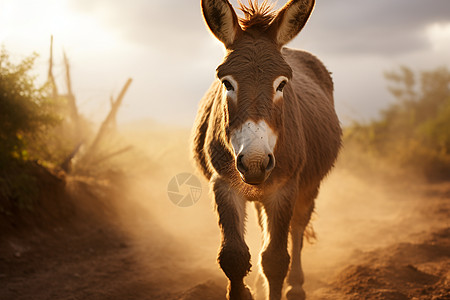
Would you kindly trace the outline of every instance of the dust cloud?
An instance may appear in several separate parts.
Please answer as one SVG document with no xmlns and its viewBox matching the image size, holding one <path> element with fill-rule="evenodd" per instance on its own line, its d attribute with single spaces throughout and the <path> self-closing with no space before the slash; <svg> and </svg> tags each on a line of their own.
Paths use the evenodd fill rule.
<svg viewBox="0 0 450 300">
<path fill-rule="evenodd" d="M 179 299 L 189 299 L 189 291 L 199 289 L 220 289 L 217 299 L 224 299 L 226 281 L 216 262 L 220 238 L 217 220 L 207 182 L 195 168 L 190 156 L 189 140 L 190 130 L 163 126 L 149 122 L 129 125 L 122 128 L 121 133 L 125 141 L 134 147 L 133 153 L 122 158 L 127 176 L 126 197 L 116 200 L 117 220 L 128 236 L 133 250 L 147 277 L 157 278 L 161 284 L 160 289 L 186 296 Z M 317 235 L 317 240 L 305 244 L 302 257 L 306 280 L 305 287 L 310 299 L 325 299 L 333 281 L 346 266 L 358 263 L 357 258 L 378 249 L 391 245 L 424 240 L 426 235 L 449 225 L 443 221 L 449 213 L 447 209 L 438 219 L 434 213 L 443 200 L 439 193 L 449 187 L 430 186 L 411 177 L 384 178 L 377 174 L 369 172 L 356 172 L 340 160 L 335 168 L 323 182 L 313 215 L 312 224 Z M 197 203 L 189 207 L 180 207 L 171 202 L 167 192 L 168 184 L 173 177 L 184 172 L 194 174 L 201 182 L 201 196 Z M 249 202 L 247 209 L 246 239 L 252 254 L 252 271 L 245 280 L 251 287 L 256 277 L 261 238 L 253 205 Z M 424 198 L 424 191 L 428 191 L 430 197 Z M 359 168 L 364 171 L 364 163 Z"/>
</svg>

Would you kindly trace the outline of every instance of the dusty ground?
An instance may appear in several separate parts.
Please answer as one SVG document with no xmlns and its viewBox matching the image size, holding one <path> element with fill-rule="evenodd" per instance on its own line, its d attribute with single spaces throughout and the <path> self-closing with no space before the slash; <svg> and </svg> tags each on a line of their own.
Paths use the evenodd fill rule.
<svg viewBox="0 0 450 300">
<path fill-rule="evenodd" d="M 174 175 L 183 172 L 194 172 L 188 157 L 185 133 L 166 139 L 166 147 L 153 147 L 150 139 L 144 139 L 136 133 L 138 139 L 148 141 L 148 145 L 141 145 L 141 150 L 132 155 L 154 163 L 134 165 L 132 175 L 110 177 L 103 180 L 84 177 L 67 177 L 65 188 L 68 196 L 63 199 L 53 199 L 58 205 L 46 203 L 44 208 L 48 211 L 54 210 L 52 218 L 28 220 L 6 218 L 8 222 L 1 222 L 0 251 L 0 299 L 201 299 L 225 300 L 225 280 L 215 261 L 219 238 L 219 234 L 206 183 L 202 181 L 203 191 L 199 202 L 190 207 L 182 208 L 171 203 L 167 195 L 167 184 Z M 318 201 L 313 223 L 319 239 L 305 246 L 303 257 L 308 299 L 450 299 L 450 183 L 425 183 L 406 178 L 397 182 L 350 171 L 340 166 L 325 180 Z M 259 238 L 253 209 L 249 206 L 247 239 L 252 252 L 253 271 L 246 280 L 251 286 L 255 277 Z M 30 213 L 27 218 L 36 218 Z"/>
</svg>

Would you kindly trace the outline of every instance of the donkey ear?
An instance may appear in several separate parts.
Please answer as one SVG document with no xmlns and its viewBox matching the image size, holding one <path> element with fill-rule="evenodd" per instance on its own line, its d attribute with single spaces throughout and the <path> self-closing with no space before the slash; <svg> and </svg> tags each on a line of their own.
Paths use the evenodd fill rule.
<svg viewBox="0 0 450 300">
<path fill-rule="evenodd" d="M 301 30 L 304 26 L 313 10 L 315 4 L 315 0 L 290 0 L 285 6 L 281 8 L 271 24 L 269 29 L 274 35 L 276 41 L 279 46 L 283 46 L 293 39 Z"/>
<path fill-rule="evenodd" d="M 232 45 L 236 38 L 242 30 L 239 24 L 237 16 L 232 6 L 228 0 L 202 0 L 201 3 L 203 15 L 206 22 L 208 26 L 214 35 L 228 48 Z"/>
</svg>

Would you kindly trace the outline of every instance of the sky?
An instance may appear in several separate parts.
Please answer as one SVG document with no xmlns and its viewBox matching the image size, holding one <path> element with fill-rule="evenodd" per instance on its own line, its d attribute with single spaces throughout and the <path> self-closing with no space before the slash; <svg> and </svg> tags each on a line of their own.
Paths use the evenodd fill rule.
<svg viewBox="0 0 450 300">
<path fill-rule="evenodd" d="M 54 46 L 55 74 L 58 78 L 61 92 L 65 90 L 62 54 L 65 50 L 71 65 L 73 90 L 79 107 L 84 115 L 94 121 L 99 121 L 109 112 L 110 96 L 116 97 L 128 78 L 134 79 L 126 95 L 118 117 L 120 124 L 145 119 L 181 126 L 190 126 L 194 120 L 199 101 L 215 77 L 215 69 L 222 59 L 224 53 L 223 46 L 209 32 L 202 18 L 199 0 L 168 1 L 164 0 L 132 0 L 128 1 L 110 0 L 0 0 L 0 43 L 10 54 L 13 59 L 18 61 L 36 52 L 40 55 L 36 63 L 36 74 L 39 80 L 44 81 L 47 75 L 50 35 L 54 35 Z M 308 51 L 319 57 L 332 73 L 335 85 L 335 97 L 336 109 L 342 123 L 347 124 L 353 120 L 368 121 L 378 116 L 378 112 L 394 101 L 386 89 L 387 83 L 383 76 L 383 72 L 396 70 L 402 64 L 417 71 L 433 69 L 442 66 L 450 67 L 450 0 L 339 0 L 318 0 L 311 18 L 300 34 L 286 46 Z M 278 9 L 285 1 L 279 0 Z M 232 4 L 236 7 L 236 0 L 231 0 Z"/>
</svg>

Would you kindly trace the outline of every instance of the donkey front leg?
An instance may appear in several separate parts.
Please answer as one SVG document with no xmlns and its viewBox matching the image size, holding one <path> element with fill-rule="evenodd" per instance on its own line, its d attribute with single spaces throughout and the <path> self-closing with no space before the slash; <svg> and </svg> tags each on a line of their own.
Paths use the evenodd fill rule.
<svg viewBox="0 0 450 300">
<path fill-rule="evenodd" d="M 301 261 L 301 254 L 303 243 L 303 237 L 304 227 L 300 226 L 296 224 L 291 224 L 290 237 L 291 235 L 291 247 L 290 251 L 291 255 L 291 263 L 288 276 L 287 277 L 287 285 L 286 298 L 289 300 L 304 300 L 306 297 L 303 287 L 304 279 L 304 275 L 302 270 Z"/>
<path fill-rule="evenodd" d="M 245 285 L 243 280 L 249 271 L 251 266 L 250 261 L 250 253 L 244 239 L 245 204 L 245 199 L 239 196 L 230 186 L 227 182 L 217 177 L 212 179 L 212 185 L 215 199 L 216 207 L 219 217 L 219 224 L 221 229 L 222 237 L 221 246 L 218 258 L 219 265 L 229 279 L 228 294 L 228 299 L 233 300 L 253 300 L 250 290 Z"/>
<path fill-rule="evenodd" d="M 284 280 L 288 271 L 290 259 L 287 249 L 287 243 L 289 230 L 289 226 L 292 214 L 293 205 L 291 199 L 284 197 L 278 197 L 267 202 L 264 206 L 267 219 L 266 236 L 266 245 L 261 255 L 261 264 L 269 285 L 269 300 L 280 300 Z"/>
<path fill-rule="evenodd" d="M 290 228 L 291 246 L 290 251 L 291 259 L 291 263 L 286 282 L 287 282 L 286 296 L 287 300 L 302 300 L 306 299 L 304 288 L 303 290 L 304 277 L 301 260 L 301 254 L 303 243 L 305 229 L 310 221 L 311 215 L 314 209 L 314 199 L 317 197 L 319 189 L 319 184 L 315 185 L 311 185 L 308 189 L 302 189 L 302 196 L 298 198 L 295 205 Z M 312 235 L 315 235 L 312 230 Z"/>
</svg>

